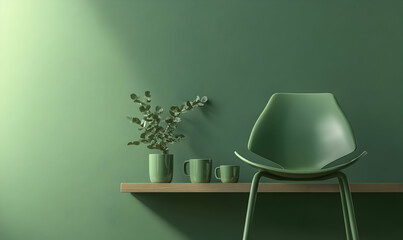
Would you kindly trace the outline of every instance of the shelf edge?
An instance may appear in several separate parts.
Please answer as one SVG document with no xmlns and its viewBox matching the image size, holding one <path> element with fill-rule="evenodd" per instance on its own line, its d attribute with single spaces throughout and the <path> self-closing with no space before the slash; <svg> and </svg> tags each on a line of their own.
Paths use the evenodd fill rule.
<svg viewBox="0 0 403 240">
<path fill-rule="evenodd" d="M 121 192 L 130 193 L 248 193 L 250 188 L 250 183 L 121 183 Z M 265 193 L 336 193 L 340 191 L 337 183 L 260 183 L 258 192 Z M 351 183 L 350 185 L 352 193 L 403 193 L 403 183 Z"/>
</svg>

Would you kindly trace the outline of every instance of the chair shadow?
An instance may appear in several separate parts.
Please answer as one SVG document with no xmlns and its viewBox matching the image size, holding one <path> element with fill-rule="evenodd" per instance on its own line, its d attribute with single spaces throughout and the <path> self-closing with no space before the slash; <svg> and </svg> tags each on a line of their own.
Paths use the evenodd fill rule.
<svg viewBox="0 0 403 240">
<path fill-rule="evenodd" d="M 345 234 L 340 199 L 338 193 L 306 193 L 283 193 L 275 194 L 265 193 L 258 196 L 251 233 L 250 239 L 256 239 L 271 236 L 275 239 L 298 239 L 323 240 L 325 235 L 327 240 L 345 239 Z M 242 235 L 248 197 L 248 194 L 158 194 L 152 193 L 150 194 L 131 194 L 146 206 L 190 239 L 194 240 L 211 239 L 241 239 Z M 403 194 L 354 194 L 354 199 L 359 230 L 361 239 L 381 239 L 396 240 L 401 239 L 400 227 L 401 223 L 400 217 L 403 212 Z"/>
</svg>

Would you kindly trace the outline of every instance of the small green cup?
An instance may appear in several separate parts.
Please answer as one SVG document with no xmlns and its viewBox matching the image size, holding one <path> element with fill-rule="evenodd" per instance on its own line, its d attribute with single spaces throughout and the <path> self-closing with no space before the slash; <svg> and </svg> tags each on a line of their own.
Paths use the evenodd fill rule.
<svg viewBox="0 0 403 240">
<path fill-rule="evenodd" d="M 215 176 L 216 178 L 221 180 L 223 184 L 224 183 L 234 183 L 238 182 L 239 178 L 240 168 L 240 166 L 230 165 L 222 165 L 220 166 L 215 168 Z M 220 174 L 220 178 L 219 176 Z"/>
<path fill-rule="evenodd" d="M 212 160 L 210 159 L 191 159 L 184 162 L 184 173 L 186 176 L 190 176 L 190 179 L 192 183 L 209 183 L 211 179 L 212 164 Z M 187 165 L 189 165 L 189 171 L 187 171 Z"/>
</svg>

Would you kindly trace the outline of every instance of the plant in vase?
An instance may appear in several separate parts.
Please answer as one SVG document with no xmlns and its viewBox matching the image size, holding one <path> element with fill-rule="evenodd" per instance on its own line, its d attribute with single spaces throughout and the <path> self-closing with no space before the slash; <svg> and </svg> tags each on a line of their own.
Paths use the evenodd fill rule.
<svg viewBox="0 0 403 240">
<path fill-rule="evenodd" d="M 146 144 L 148 149 L 155 149 L 162 152 L 159 154 L 149 154 L 149 173 L 151 182 L 171 182 L 173 171 L 173 155 L 169 153 L 169 149 L 168 145 L 178 142 L 186 136 L 176 133 L 178 125 L 181 121 L 181 115 L 197 107 L 203 106 L 208 100 L 206 96 L 200 98 L 198 95 L 195 100 L 185 102 L 179 106 L 171 106 L 169 109 L 169 114 L 164 116 L 164 109 L 160 106 L 151 107 L 151 95 L 150 91 L 146 91 L 144 97 L 140 97 L 134 93 L 130 95 L 130 98 L 139 105 L 139 110 L 142 116 L 140 117 L 126 117 L 134 124 L 138 125 L 140 133 L 139 139 L 128 143 L 128 145 L 135 145 Z"/>
</svg>

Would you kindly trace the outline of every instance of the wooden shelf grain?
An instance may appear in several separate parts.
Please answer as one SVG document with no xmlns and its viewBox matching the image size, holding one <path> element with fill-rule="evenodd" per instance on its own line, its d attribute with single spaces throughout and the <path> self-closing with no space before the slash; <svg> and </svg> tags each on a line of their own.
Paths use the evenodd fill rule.
<svg viewBox="0 0 403 240">
<path fill-rule="evenodd" d="M 132 193 L 247 193 L 250 189 L 250 183 L 121 183 L 121 192 Z M 334 193 L 339 192 L 338 183 L 260 183 L 258 192 L 287 193 Z M 403 193 L 403 183 L 351 183 L 350 186 L 352 192 L 359 193 Z"/>
</svg>

